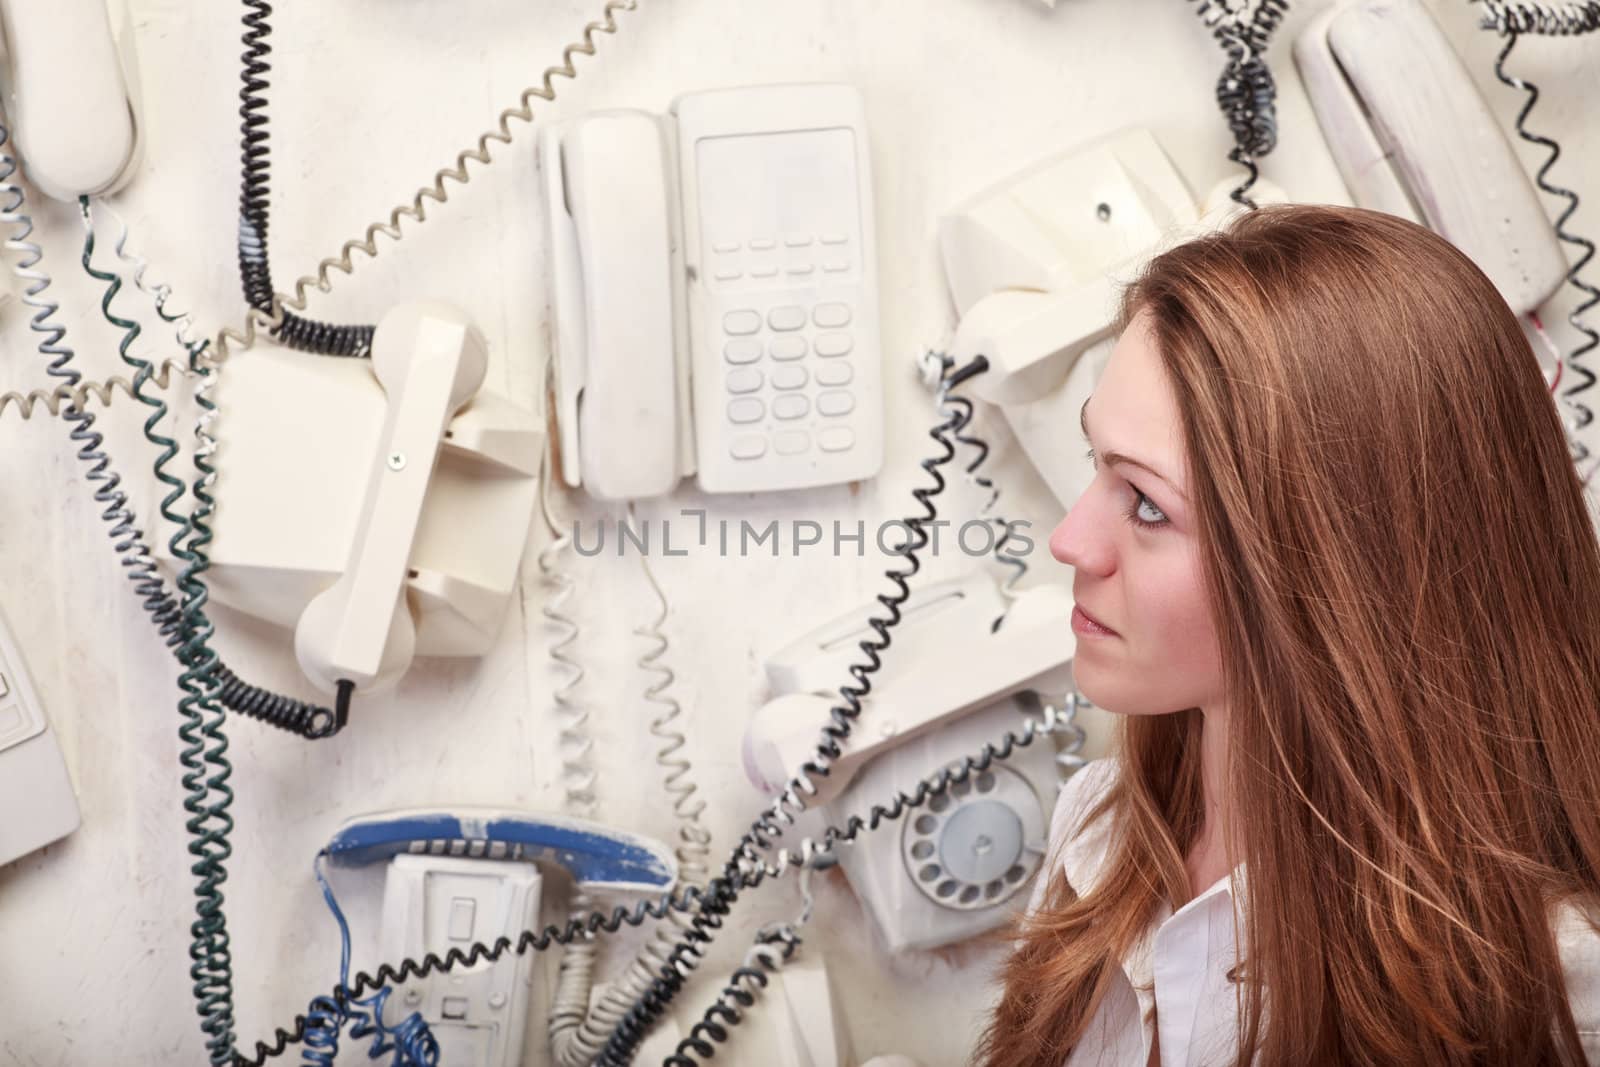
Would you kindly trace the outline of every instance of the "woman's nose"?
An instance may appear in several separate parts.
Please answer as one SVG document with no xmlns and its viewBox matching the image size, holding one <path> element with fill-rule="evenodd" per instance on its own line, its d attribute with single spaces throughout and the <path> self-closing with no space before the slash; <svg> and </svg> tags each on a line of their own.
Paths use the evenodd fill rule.
<svg viewBox="0 0 1600 1067">
<path fill-rule="evenodd" d="M 1114 568 L 1114 547 L 1108 534 L 1107 518 L 1096 505 L 1095 489 L 1092 484 L 1073 506 L 1053 531 L 1049 540 L 1050 552 L 1057 561 L 1072 567 L 1077 571 L 1103 576 L 1109 575 Z"/>
</svg>

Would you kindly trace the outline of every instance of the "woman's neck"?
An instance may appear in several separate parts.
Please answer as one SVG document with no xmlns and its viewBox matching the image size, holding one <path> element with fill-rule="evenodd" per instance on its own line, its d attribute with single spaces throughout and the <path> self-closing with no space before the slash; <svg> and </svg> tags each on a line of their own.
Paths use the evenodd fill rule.
<svg viewBox="0 0 1600 1067">
<path fill-rule="evenodd" d="M 1224 829 L 1230 814 L 1225 791 L 1227 746 L 1226 711 L 1221 706 L 1202 710 L 1201 757 L 1203 813 L 1200 829 L 1185 858 L 1190 881 L 1191 895 L 1197 895 L 1228 873 L 1233 865 L 1228 859 L 1224 845 Z"/>
</svg>

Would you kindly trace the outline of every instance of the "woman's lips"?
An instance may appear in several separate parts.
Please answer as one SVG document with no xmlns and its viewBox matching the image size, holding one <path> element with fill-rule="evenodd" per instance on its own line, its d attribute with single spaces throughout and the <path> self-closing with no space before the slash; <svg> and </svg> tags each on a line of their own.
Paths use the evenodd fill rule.
<svg viewBox="0 0 1600 1067">
<path fill-rule="evenodd" d="M 1072 615 L 1072 629 L 1079 635 L 1089 637 L 1112 637 L 1117 636 L 1116 632 L 1105 626 L 1088 614 L 1080 607 L 1075 604 Z"/>
</svg>

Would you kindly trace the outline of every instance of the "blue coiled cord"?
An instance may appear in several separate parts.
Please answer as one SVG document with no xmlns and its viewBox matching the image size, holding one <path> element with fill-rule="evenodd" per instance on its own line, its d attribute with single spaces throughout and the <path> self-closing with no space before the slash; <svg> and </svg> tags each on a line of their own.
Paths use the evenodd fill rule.
<svg viewBox="0 0 1600 1067">
<path fill-rule="evenodd" d="M 339 928 L 341 948 L 339 994 L 319 996 L 311 1001 L 306 1017 L 302 1063 L 311 1067 L 332 1067 L 338 1052 L 340 1034 L 346 1024 L 351 1024 L 351 1036 L 359 1040 L 371 1037 L 372 1043 L 366 1054 L 371 1061 L 390 1056 L 390 1067 L 437 1067 L 441 1055 L 437 1041 L 419 1013 L 413 1012 L 392 1029 L 383 1023 L 383 1009 L 392 989 L 384 985 L 373 995 L 360 999 L 339 999 L 348 987 L 351 949 L 351 940 L 348 924 L 323 870 L 326 852 L 320 852 L 314 861 L 313 870 L 326 902 Z"/>
</svg>

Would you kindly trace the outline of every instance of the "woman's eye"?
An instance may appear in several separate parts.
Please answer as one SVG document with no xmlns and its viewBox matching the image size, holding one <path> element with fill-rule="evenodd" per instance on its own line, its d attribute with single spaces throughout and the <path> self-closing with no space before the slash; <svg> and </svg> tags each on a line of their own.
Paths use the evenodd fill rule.
<svg viewBox="0 0 1600 1067">
<path fill-rule="evenodd" d="M 1135 514 L 1140 520 L 1152 525 L 1158 525 L 1166 521 L 1166 515 L 1145 495 L 1136 491 L 1138 499 L 1138 503 Z"/>
</svg>

